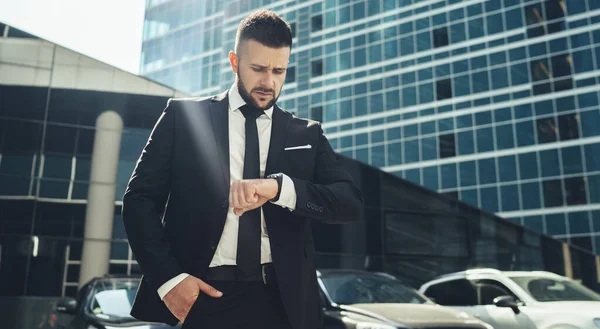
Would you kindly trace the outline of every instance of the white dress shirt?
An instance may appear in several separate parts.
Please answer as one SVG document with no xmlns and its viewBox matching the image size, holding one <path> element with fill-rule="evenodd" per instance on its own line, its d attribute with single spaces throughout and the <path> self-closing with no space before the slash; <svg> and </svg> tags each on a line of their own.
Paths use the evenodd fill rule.
<svg viewBox="0 0 600 329">
<path fill-rule="evenodd" d="M 243 173 L 245 146 L 245 118 L 239 108 L 246 104 L 240 95 L 235 82 L 229 91 L 228 125 L 230 170 L 230 183 L 243 179 Z M 209 266 L 236 265 L 237 244 L 239 216 L 235 215 L 232 208 L 229 208 L 225 223 L 223 232 L 213 258 Z M 271 136 L 273 107 L 271 107 L 262 115 L 256 119 L 257 128 L 259 137 L 260 163 L 260 176 L 264 177 Z M 297 196 L 293 182 L 288 176 L 283 175 L 280 197 L 274 204 L 287 208 L 291 211 L 295 210 Z M 270 244 L 267 229 L 264 218 L 264 213 L 261 207 L 261 264 L 272 262 Z M 161 301 L 167 293 L 190 274 L 182 273 L 162 285 L 158 290 Z"/>
</svg>

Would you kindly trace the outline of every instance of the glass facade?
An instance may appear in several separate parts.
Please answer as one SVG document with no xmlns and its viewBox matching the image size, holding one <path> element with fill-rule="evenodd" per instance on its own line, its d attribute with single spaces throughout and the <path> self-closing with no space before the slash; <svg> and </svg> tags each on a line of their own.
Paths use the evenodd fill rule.
<svg viewBox="0 0 600 329">
<path fill-rule="evenodd" d="M 343 225 L 313 224 L 313 235 L 317 256 L 316 263 L 318 268 L 349 268 L 381 271 L 395 275 L 415 288 L 438 276 L 471 268 L 492 268 L 502 270 L 526 271 L 543 270 L 574 277 L 590 288 L 600 291 L 597 267 L 600 263 L 600 258 L 589 251 L 560 241 L 538 232 L 543 224 L 542 216 L 527 216 L 528 227 L 509 221 L 457 200 L 452 196 L 445 196 L 350 158 L 342 157 L 341 161 L 359 183 L 364 195 L 365 206 L 364 221 Z M 585 216 L 579 215 L 576 220 L 581 225 Z"/>
<path fill-rule="evenodd" d="M 255 8 L 273 9 L 290 23 L 295 34 L 286 85 L 279 104 L 299 116 L 321 121 L 332 146 L 340 153 L 544 233 L 600 253 L 600 1 L 528 0 L 459 1 L 455 0 L 349 0 L 302 1 L 242 0 L 219 1 L 180 0 L 160 1 L 147 0 L 141 71 L 146 76 L 195 95 L 211 95 L 228 88 L 234 79 L 227 60 L 227 52 L 233 49 L 237 23 Z"/>
<path fill-rule="evenodd" d="M 35 37 L 0 23 L 0 43 L 2 68 L 8 73 L 0 76 L 0 296 L 74 296 L 78 288 L 90 175 L 96 120 L 103 111 L 112 110 L 120 115 L 124 124 L 118 166 L 115 208 L 106 210 L 114 213 L 109 272 L 116 274 L 140 273 L 139 268 L 130 250 L 121 218 L 121 200 L 130 175 L 154 125 L 169 97 L 178 95 L 175 91 L 143 78 L 135 76 L 48 42 L 42 42 Z M 35 72 L 35 79 L 28 80 L 31 72 Z"/>
<path fill-rule="evenodd" d="M 121 215 L 121 200 L 125 187 L 143 147 L 168 98 L 183 96 L 174 90 L 126 73 L 47 42 L 42 43 L 30 35 L 16 32 L 5 26 L 0 45 L 3 50 L 0 61 L 15 74 L 0 75 L 0 296 L 74 296 L 78 288 L 87 202 L 96 119 L 105 110 L 117 111 L 124 123 L 118 165 L 115 208 L 106 210 L 114 215 L 109 266 L 109 274 L 140 274 L 140 269 L 128 245 Z M 468 161 L 443 163 L 438 167 L 410 167 L 402 170 L 406 175 L 448 190 L 444 196 L 347 157 L 343 157 L 343 162 L 360 186 L 365 196 L 365 220 L 349 225 L 319 225 L 314 228 L 318 267 L 363 267 L 395 273 L 415 285 L 436 275 L 473 266 L 487 266 L 503 269 L 544 269 L 565 275 L 569 268 L 573 276 L 592 288 L 597 282 L 596 266 L 600 258 L 574 245 L 569 245 L 479 210 L 455 199 L 478 200 L 477 179 L 474 172 L 493 173 L 508 180 L 516 180 L 521 170 L 516 168 L 529 159 L 509 154 L 499 158 L 497 167 L 482 168 L 479 163 L 485 163 L 486 159 L 473 158 Z M 454 146 L 462 137 L 440 120 L 438 126 L 447 128 L 438 140 L 431 135 L 424 143 L 385 143 L 389 135 L 401 139 L 397 129 L 390 134 L 365 131 L 349 138 L 371 144 L 376 139 L 375 148 L 403 160 L 402 152 L 409 150 L 438 160 L 434 148 L 450 160 L 461 155 Z M 526 226 L 552 233 L 567 229 L 587 235 L 588 213 L 584 209 L 574 212 L 525 216 Z M 576 189 L 581 182 L 580 176 L 567 176 L 563 181 L 549 180 L 548 186 L 527 181 L 529 185 L 509 184 L 499 189 L 519 201 L 519 189 L 537 190 L 538 195 L 555 184 L 565 184 L 573 193 L 558 194 L 551 188 L 548 193 L 554 200 L 561 197 L 584 206 L 581 201 L 587 190 Z M 328 102 L 311 106 L 311 115 L 326 117 L 332 113 Z M 415 122 L 406 131 L 419 137 L 420 129 L 438 129 L 436 125 Z M 549 148 L 544 159 L 563 159 L 564 155 Z M 390 157 L 377 157 L 378 166 L 385 168 Z M 473 115 L 460 122 L 471 123 L 486 119 Z M 28 73 L 32 66 L 37 69 L 36 80 L 28 80 Z M 484 193 L 499 195 L 491 182 Z M 532 205 L 536 205 L 535 193 L 525 193 Z M 470 189 L 459 190 L 460 182 L 469 182 Z M 573 170 L 582 166 L 574 162 L 567 167 Z M 472 155 L 477 144 L 471 135 Z M 370 104 L 371 94 L 365 94 L 365 104 Z M 395 122 L 385 117 L 381 125 Z M 35 63 L 21 63 L 33 57 Z M 498 170 L 504 167 L 513 167 L 512 171 Z M 10 305 L 21 305 L 8 298 Z M 348 119 L 344 124 L 354 124 Z"/>
<path fill-rule="evenodd" d="M 120 147 L 117 181 L 117 189 L 110 266 L 110 272 L 124 274 L 139 273 L 139 269 L 130 251 L 121 218 L 120 202 L 131 173 L 154 124 L 162 109 L 156 104 L 166 104 L 167 97 L 75 90 L 53 89 L 45 87 L 12 86 L 0 85 L 0 251 L 2 256 L 0 266 L 0 296 L 26 295 L 47 296 L 75 295 L 79 274 L 90 174 L 91 157 L 97 116 L 108 108 L 115 110 L 122 116 L 125 126 Z"/>
</svg>

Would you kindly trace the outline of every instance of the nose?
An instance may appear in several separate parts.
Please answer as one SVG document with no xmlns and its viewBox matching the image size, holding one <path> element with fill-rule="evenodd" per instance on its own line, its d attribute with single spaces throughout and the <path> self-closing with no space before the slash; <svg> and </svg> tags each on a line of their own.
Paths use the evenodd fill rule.
<svg viewBox="0 0 600 329">
<path fill-rule="evenodd" d="M 264 73 L 260 82 L 262 87 L 269 88 L 269 89 L 273 88 L 274 81 L 273 76 L 273 74 L 271 70 L 267 70 L 266 73 Z"/>
</svg>

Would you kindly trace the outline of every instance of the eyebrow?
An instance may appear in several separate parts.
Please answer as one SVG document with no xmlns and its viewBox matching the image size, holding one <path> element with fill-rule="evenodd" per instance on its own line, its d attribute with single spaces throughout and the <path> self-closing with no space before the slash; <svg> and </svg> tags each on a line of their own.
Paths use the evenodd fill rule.
<svg viewBox="0 0 600 329">
<path fill-rule="evenodd" d="M 261 69 L 264 69 L 268 67 L 266 66 L 265 66 L 257 64 L 251 64 L 251 66 Z M 284 67 L 274 67 L 273 70 L 286 70 L 286 68 Z"/>
</svg>

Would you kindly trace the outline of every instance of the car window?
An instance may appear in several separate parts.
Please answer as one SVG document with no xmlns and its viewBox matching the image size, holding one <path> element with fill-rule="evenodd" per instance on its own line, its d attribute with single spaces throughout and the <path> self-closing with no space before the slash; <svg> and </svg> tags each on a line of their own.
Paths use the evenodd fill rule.
<svg viewBox="0 0 600 329">
<path fill-rule="evenodd" d="M 471 283 L 471 282 L 465 279 L 456 279 L 458 280 L 447 281 L 432 285 L 424 292 L 425 295 L 432 298 L 437 304 L 448 306 L 468 306 L 477 305 L 477 292 L 475 288 Z"/>
<path fill-rule="evenodd" d="M 94 287 L 92 301 L 90 307 L 91 312 L 97 316 L 115 318 L 130 318 L 131 306 L 133 304 L 139 283 L 139 280 L 110 280 L 98 282 Z"/>
<path fill-rule="evenodd" d="M 564 301 L 600 301 L 600 295 L 589 289 L 574 281 L 563 279 L 544 278 L 536 277 L 511 277 L 511 279 L 524 289 L 529 294 L 536 300 L 541 302 Z"/>
<path fill-rule="evenodd" d="M 494 305 L 494 299 L 501 296 L 511 296 L 517 299 L 517 297 L 512 293 L 510 289 L 503 284 L 495 280 L 489 279 L 483 279 L 479 280 L 473 280 L 472 282 L 477 289 L 478 297 L 478 305 Z"/>
<path fill-rule="evenodd" d="M 345 305 L 361 303 L 408 303 L 419 304 L 430 303 L 432 302 L 412 288 L 405 285 L 400 281 L 395 279 L 374 274 L 333 274 L 323 275 L 321 279 L 328 294 L 335 303 Z"/>
</svg>

